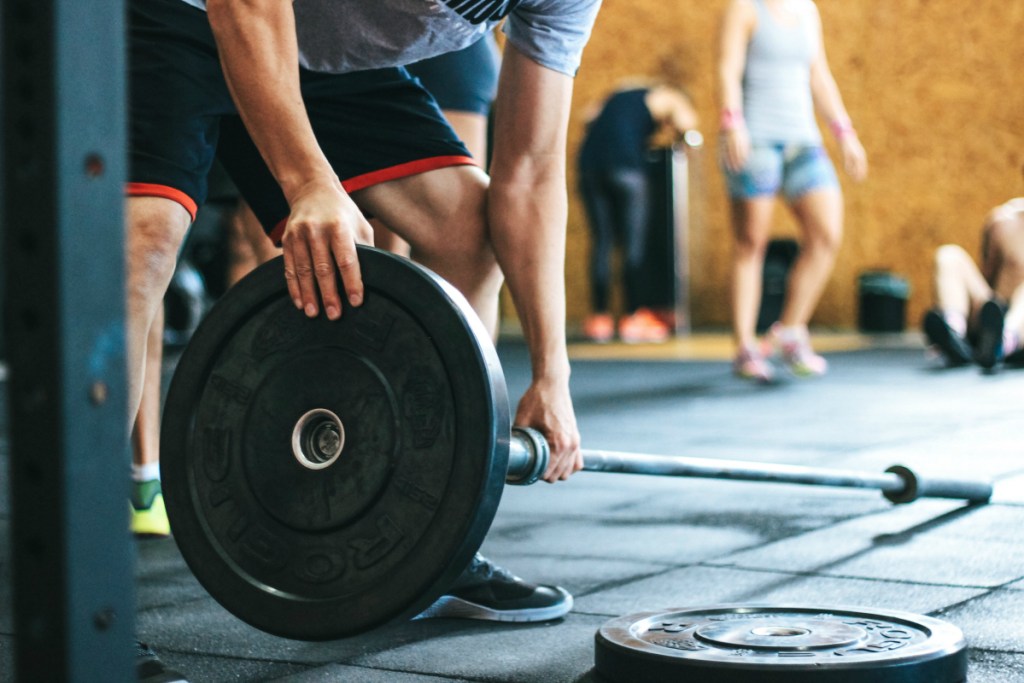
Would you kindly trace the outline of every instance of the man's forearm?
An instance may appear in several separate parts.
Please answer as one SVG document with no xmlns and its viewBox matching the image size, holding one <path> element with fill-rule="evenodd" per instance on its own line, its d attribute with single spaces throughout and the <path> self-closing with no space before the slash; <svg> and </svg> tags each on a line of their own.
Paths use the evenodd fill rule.
<svg viewBox="0 0 1024 683">
<path fill-rule="evenodd" d="M 498 96 L 495 105 L 495 136 L 487 207 L 489 231 L 496 257 L 504 273 L 529 345 L 535 380 L 568 380 L 569 372 L 565 336 L 565 292 L 564 273 L 567 208 L 565 168 L 567 131 L 573 82 L 570 77 L 544 68 L 526 57 L 512 45 L 505 50 Z"/>
<path fill-rule="evenodd" d="M 530 353 L 534 379 L 568 380 L 569 372 L 565 333 L 565 228 L 567 215 L 564 175 L 544 183 L 518 186 L 512 185 L 492 184 L 489 193 L 488 210 L 492 243 L 517 310 Z"/>
<path fill-rule="evenodd" d="M 333 172 L 316 141 L 303 103 L 299 84 L 298 53 L 294 14 L 290 0 L 208 0 L 207 11 L 217 43 L 226 80 L 247 129 L 289 201 L 306 184 L 317 179 L 334 178 Z"/>
</svg>

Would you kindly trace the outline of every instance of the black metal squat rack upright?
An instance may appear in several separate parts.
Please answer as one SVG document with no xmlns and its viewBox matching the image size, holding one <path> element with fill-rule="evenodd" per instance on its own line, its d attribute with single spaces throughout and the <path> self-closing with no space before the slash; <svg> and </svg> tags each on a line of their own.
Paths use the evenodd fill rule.
<svg viewBox="0 0 1024 683">
<path fill-rule="evenodd" d="M 4 325 L 9 370 L 11 542 L 15 672 L 18 681 L 134 681 L 134 551 L 128 531 L 128 449 L 123 278 L 123 187 L 125 176 L 125 25 L 123 0 L 3 0 L 0 24 L 3 76 L 0 102 L 3 124 L 0 229 L 3 233 Z"/>
</svg>

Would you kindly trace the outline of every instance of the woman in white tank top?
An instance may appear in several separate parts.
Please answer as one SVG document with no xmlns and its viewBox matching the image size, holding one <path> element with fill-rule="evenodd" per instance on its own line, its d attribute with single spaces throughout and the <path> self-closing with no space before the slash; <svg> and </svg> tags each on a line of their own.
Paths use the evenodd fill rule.
<svg viewBox="0 0 1024 683">
<path fill-rule="evenodd" d="M 867 177 L 867 158 L 853 128 L 826 59 L 818 11 L 812 0 L 732 0 L 724 16 L 719 61 L 720 94 L 722 109 L 722 161 L 731 200 L 733 229 L 736 241 L 732 277 L 733 332 L 737 350 L 733 371 L 740 376 L 764 382 L 772 381 L 775 372 L 769 358 L 778 350 L 785 365 L 797 376 L 823 375 L 828 363 L 812 350 L 806 327 L 830 275 L 843 231 L 843 199 L 834 168 L 823 148 L 815 114 L 822 114 L 840 145 L 844 170 L 857 182 Z M 775 198 L 782 193 L 802 230 L 801 250 L 789 276 L 786 298 L 780 318 L 760 345 L 756 333 L 765 253 L 772 226 Z"/>
</svg>

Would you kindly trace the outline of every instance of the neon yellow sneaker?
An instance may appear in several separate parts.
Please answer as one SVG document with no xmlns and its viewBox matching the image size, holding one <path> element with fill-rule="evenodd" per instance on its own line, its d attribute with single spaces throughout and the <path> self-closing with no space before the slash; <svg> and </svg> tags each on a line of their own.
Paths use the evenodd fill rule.
<svg viewBox="0 0 1024 683">
<path fill-rule="evenodd" d="M 131 519 L 130 526 L 131 530 L 137 537 L 160 538 L 168 537 L 170 533 L 170 527 L 165 507 L 160 481 L 156 479 L 143 482 L 133 482 L 133 486 L 131 498 Z"/>
</svg>

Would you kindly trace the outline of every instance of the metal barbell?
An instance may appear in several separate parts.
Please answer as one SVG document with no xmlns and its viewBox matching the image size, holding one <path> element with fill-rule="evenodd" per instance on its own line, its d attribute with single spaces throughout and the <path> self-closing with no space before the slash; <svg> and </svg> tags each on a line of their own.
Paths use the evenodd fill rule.
<svg viewBox="0 0 1024 683">
<path fill-rule="evenodd" d="M 930 477 L 923 477 L 903 465 L 893 465 L 880 474 L 853 470 L 817 468 L 792 465 L 587 449 L 582 449 L 583 471 L 731 480 L 880 490 L 888 501 L 898 504 L 910 503 L 922 497 L 963 499 L 973 503 L 986 503 L 991 497 L 994 488 L 989 481 Z M 536 482 L 546 471 L 550 457 L 550 447 L 542 435 L 534 429 L 513 426 L 511 432 L 508 475 L 505 482 L 515 485 L 526 485 Z"/>
</svg>

